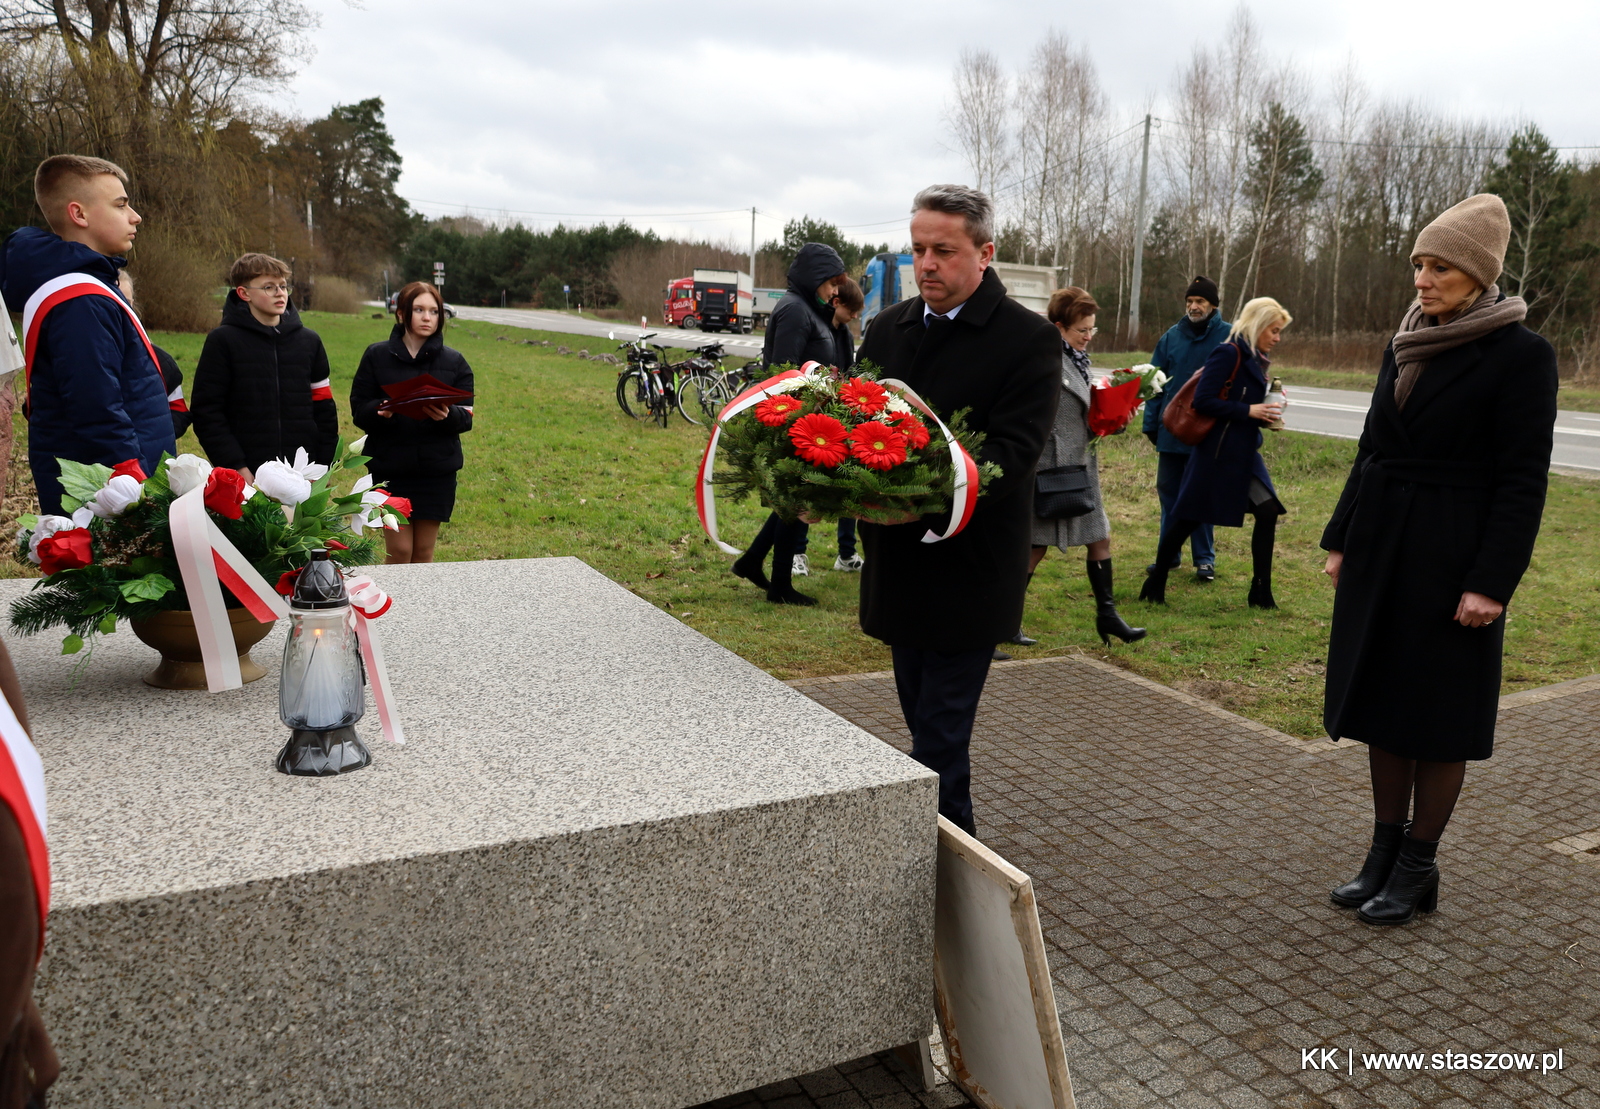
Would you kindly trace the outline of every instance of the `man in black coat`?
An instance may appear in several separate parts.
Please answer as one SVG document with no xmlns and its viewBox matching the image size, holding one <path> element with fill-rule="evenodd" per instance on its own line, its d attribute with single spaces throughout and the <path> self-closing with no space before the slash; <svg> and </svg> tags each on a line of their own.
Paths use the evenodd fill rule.
<svg viewBox="0 0 1600 1109">
<path fill-rule="evenodd" d="M 832 298 L 847 272 L 841 256 L 831 247 L 818 243 L 805 243 L 789 267 L 786 292 L 770 314 L 761 357 L 770 374 L 777 366 L 800 366 L 812 360 L 830 366 L 848 366 L 852 344 L 847 327 L 834 327 Z M 808 529 L 804 521 L 787 521 L 771 513 L 749 548 L 733 565 L 731 572 L 766 590 L 768 601 L 781 604 L 815 605 L 816 599 L 792 589 L 792 575 L 796 554 L 803 551 Z M 762 571 L 767 552 L 773 552 L 773 571 L 770 581 Z"/>
<path fill-rule="evenodd" d="M 962 186 L 938 185 L 917 194 L 910 226 L 919 296 L 887 308 L 874 322 L 858 355 L 886 377 L 904 381 L 944 418 L 966 408 L 968 427 L 986 436 L 977 461 L 995 463 L 1003 470 L 980 497 L 967 528 L 950 539 L 925 544 L 924 534 L 943 531 L 944 519 L 921 518 L 894 525 L 860 524 L 866 556 L 861 585 L 860 620 L 863 631 L 891 646 L 898 693 L 913 741 L 912 756 L 940 774 L 940 814 L 972 833 L 969 748 L 973 721 L 995 645 L 1020 627 L 1028 572 L 1035 467 L 1054 422 L 1061 377 L 1060 336 L 1046 319 L 1010 299 L 990 264 L 994 255 L 992 202 L 985 194 Z"/>
<path fill-rule="evenodd" d="M 305 448 L 312 463 L 331 464 L 338 437 L 338 416 L 332 393 L 328 358 L 320 337 L 304 325 L 289 298 L 290 269 L 280 260 L 261 254 L 246 254 L 235 262 L 221 325 L 208 334 L 195 371 L 191 411 L 193 430 L 214 465 L 252 473 L 261 463 L 274 459 L 294 460 L 297 448 Z"/>
</svg>

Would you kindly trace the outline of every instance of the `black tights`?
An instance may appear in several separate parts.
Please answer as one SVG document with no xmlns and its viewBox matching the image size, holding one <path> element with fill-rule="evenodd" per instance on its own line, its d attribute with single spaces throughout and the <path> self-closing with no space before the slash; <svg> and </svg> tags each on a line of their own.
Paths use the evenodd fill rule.
<svg viewBox="0 0 1600 1109">
<path fill-rule="evenodd" d="M 1464 782 L 1465 762 L 1435 762 L 1402 758 L 1369 744 L 1369 761 L 1376 819 L 1388 823 L 1403 823 L 1409 818 L 1412 822 L 1410 833 L 1413 838 L 1430 842 L 1439 840 L 1451 816 Z"/>
<path fill-rule="evenodd" d="M 1251 544 L 1254 578 L 1270 583 L 1278 514 L 1270 511 L 1257 511 L 1255 515 Z M 1183 545 L 1200 525 L 1201 521 L 1174 519 L 1161 537 L 1154 565 L 1158 567 L 1169 567 L 1177 557 Z"/>
</svg>

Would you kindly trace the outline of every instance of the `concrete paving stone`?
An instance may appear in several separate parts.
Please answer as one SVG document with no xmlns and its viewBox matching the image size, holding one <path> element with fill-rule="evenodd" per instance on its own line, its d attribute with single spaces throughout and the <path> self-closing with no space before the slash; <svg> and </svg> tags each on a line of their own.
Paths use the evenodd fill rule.
<svg viewBox="0 0 1600 1109">
<path fill-rule="evenodd" d="M 935 1090 L 919 1092 L 916 1097 L 923 1109 L 958 1109 L 958 1107 L 968 1107 L 972 1105 L 961 1091 L 949 1083 L 938 1086 Z"/>
<path fill-rule="evenodd" d="M 855 1090 L 847 1090 L 814 1100 L 814 1105 L 819 1109 L 867 1109 L 869 1103 Z M 961 1104 L 965 1104 L 966 1100 L 963 1096 Z"/>
<path fill-rule="evenodd" d="M 754 1093 L 758 1100 L 765 1102 L 804 1093 L 799 1082 L 794 1079 L 788 1079 L 755 1089 Z"/>
<path fill-rule="evenodd" d="M 883 1096 L 868 1098 L 868 1104 L 874 1109 L 920 1109 L 919 1102 L 915 1096 L 902 1090 L 889 1093 Z"/>
<path fill-rule="evenodd" d="M 1501 713 L 1494 760 L 1476 765 L 1440 858 L 1446 871 L 1440 912 L 1401 929 L 1369 929 L 1326 902 L 1327 890 L 1355 872 L 1370 829 L 1364 749 L 1357 743 L 1316 750 L 1216 709 L 1196 705 L 1092 659 L 1054 659 L 994 668 L 979 711 L 972 752 L 975 807 L 984 842 L 1033 876 L 1080 1107 L 1098 1109 L 1135 1079 L 1167 1105 L 1222 1103 L 1242 1085 L 1274 1106 L 1482 1106 L 1513 1089 L 1533 1103 L 1600 1109 L 1572 1064 L 1574 1053 L 1599 1039 L 1600 983 L 1562 953 L 1574 942 L 1600 960 L 1600 867 L 1551 852 L 1545 843 L 1600 827 L 1600 793 L 1586 787 L 1600 770 L 1600 690 L 1586 690 Z M 1365 1051 L 1546 1050 L 1568 1045 L 1570 1088 L 1526 1074 L 1492 1087 L 1470 1074 L 1300 1072 L 1299 1047 L 1313 1043 Z M 889 678 L 869 678 L 794 685 L 901 750 L 909 746 Z M 1251 1058 L 1261 1065 L 1255 1078 L 1235 1075 Z"/>
<path fill-rule="evenodd" d="M 886 1066 L 878 1065 L 848 1074 L 848 1081 L 853 1088 L 870 1099 L 894 1093 L 904 1092 L 904 1087 L 896 1075 L 892 1074 Z"/>
<path fill-rule="evenodd" d="M 832 1095 L 850 1089 L 848 1081 L 834 1068 L 828 1069 L 799 1077 L 796 1081 L 807 1096 L 816 1099 Z"/>
<path fill-rule="evenodd" d="M 815 1102 L 804 1094 L 784 1097 L 762 1102 L 763 1109 L 813 1109 Z"/>
</svg>

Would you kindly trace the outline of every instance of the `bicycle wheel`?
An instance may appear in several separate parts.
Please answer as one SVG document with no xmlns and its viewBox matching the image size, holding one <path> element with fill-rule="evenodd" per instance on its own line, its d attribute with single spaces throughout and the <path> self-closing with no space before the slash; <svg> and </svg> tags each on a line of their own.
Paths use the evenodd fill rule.
<svg viewBox="0 0 1600 1109">
<path fill-rule="evenodd" d="M 637 420 L 644 420 L 651 415 L 650 390 L 647 376 L 642 370 L 634 369 L 620 374 L 617 381 L 616 396 L 619 405 L 624 413 Z"/>
<path fill-rule="evenodd" d="M 708 425 L 713 424 L 720 413 L 736 394 L 731 388 L 726 374 L 706 378 L 697 398 L 704 416 L 704 422 Z"/>
<path fill-rule="evenodd" d="M 653 393 L 650 399 L 652 415 L 660 427 L 664 428 L 668 426 L 673 405 L 666 391 L 660 390 Z"/>
<path fill-rule="evenodd" d="M 713 376 L 702 372 L 687 373 L 680 378 L 677 393 L 677 407 L 681 416 L 690 423 L 701 425 L 711 422 L 719 409 L 712 406 L 715 398 L 708 398 L 708 391 L 716 388 Z"/>
</svg>

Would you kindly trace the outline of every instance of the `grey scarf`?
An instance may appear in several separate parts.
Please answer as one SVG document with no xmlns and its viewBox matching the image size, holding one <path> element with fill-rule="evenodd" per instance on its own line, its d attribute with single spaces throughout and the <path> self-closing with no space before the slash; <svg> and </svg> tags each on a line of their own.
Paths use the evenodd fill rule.
<svg viewBox="0 0 1600 1109">
<path fill-rule="evenodd" d="M 1407 311 L 1391 343 L 1398 370 L 1394 393 L 1397 407 L 1403 410 L 1411 392 L 1432 358 L 1512 323 L 1521 322 L 1527 316 L 1527 306 L 1522 297 L 1509 297 L 1502 299 L 1497 285 L 1492 285 L 1468 307 L 1446 323 L 1439 323 L 1437 317 L 1424 314 L 1419 303 L 1414 302 Z"/>
<path fill-rule="evenodd" d="M 1085 351 L 1081 351 L 1063 342 L 1063 350 L 1069 362 L 1077 371 L 1085 384 L 1091 384 L 1092 380 L 1090 372 L 1091 358 Z"/>
</svg>

